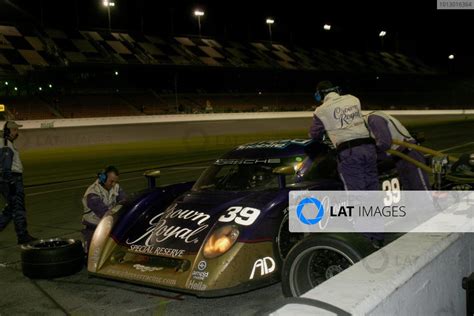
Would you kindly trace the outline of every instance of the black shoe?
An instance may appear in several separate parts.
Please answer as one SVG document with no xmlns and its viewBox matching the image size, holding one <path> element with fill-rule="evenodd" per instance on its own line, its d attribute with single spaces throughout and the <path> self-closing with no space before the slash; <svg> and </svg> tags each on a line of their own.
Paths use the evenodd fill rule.
<svg viewBox="0 0 474 316">
<path fill-rule="evenodd" d="M 27 233 L 24 235 L 18 236 L 18 245 L 25 244 L 34 241 L 39 239 L 32 236 Z"/>
</svg>

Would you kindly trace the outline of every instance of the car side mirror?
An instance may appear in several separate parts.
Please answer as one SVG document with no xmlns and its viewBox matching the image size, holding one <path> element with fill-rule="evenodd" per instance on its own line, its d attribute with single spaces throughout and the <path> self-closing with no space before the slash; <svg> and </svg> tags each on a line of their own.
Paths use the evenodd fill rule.
<svg viewBox="0 0 474 316">
<path fill-rule="evenodd" d="M 149 189 L 152 189 L 156 187 L 156 179 L 160 177 L 160 170 L 146 170 L 143 175 L 146 177 Z"/>
<path fill-rule="evenodd" d="M 296 172 L 293 166 L 281 166 L 273 169 L 273 173 L 278 175 L 279 187 L 282 189 L 286 187 L 286 175 L 294 175 Z"/>
<path fill-rule="evenodd" d="M 294 175 L 296 172 L 294 166 L 282 166 L 274 168 L 272 172 L 275 174 L 282 175 Z"/>
</svg>

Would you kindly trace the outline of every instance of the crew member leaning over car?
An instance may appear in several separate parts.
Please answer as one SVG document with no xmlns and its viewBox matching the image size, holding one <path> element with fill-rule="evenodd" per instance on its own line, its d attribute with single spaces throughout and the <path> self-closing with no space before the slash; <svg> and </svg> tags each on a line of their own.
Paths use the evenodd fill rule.
<svg viewBox="0 0 474 316">
<path fill-rule="evenodd" d="M 315 140 L 321 140 L 326 132 L 332 142 L 337 147 L 338 161 L 338 171 L 346 190 L 378 190 L 379 188 L 377 168 L 376 163 L 377 157 L 375 145 L 364 122 L 361 112 L 361 107 L 359 99 L 351 95 L 340 95 L 339 88 L 328 81 L 322 81 L 317 86 L 317 90 L 315 94 L 315 98 L 319 105 L 323 99 L 322 105 L 318 106 L 315 111 L 313 117 L 313 121 L 308 135 Z"/>
<path fill-rule="evenodd" d="M 389 149 L 397 150 L 424 164 L 426 163 L 424 156 L 418 152 L 402 146 L 392 144 L 392 139 L 413 143 L 417 142 L 410 134 L 406 128 L 394 117 L 382 111 L 377 111 L 369 114 L 366 118 L 369 129 L 376 142 L 377 149 L 383 152 Z M 427 173 L 414 165 L 396 156 L 391 156 L 396 165 L 400 180 L 404 190 L 429 190 L 429 178 Z"/>
<path fill-rule="evenodd" d="M 94 232 L 101 219 L 105 214 L 109 210 L 115 206 L 124 202 L 126 198 L 126 195 L 119 185 L 119 172 L 117 168 L 113 166 L 108 166 L 105 169 L 98 173 L 96 181 L 88 187 L 82 199 L 82 202 L 84 210 L 82 219 L 82 223 L 84 226 L 82 233 L 84 238 L 86 251 L 88 251 L 89 246 Z"/>
</svg>

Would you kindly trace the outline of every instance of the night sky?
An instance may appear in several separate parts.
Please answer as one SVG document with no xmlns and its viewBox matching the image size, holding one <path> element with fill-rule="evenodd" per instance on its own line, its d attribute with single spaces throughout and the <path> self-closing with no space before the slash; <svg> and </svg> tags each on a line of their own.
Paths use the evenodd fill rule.
<svg viewBox="0 0 474 316">
<path fill-rule="evenodd" d="M 199 1 L 123 0 L 114 0 L 116 5 L 111 10 L 112 29 L 117 30 L 132 30 L 139 31 L 143 28 L 146 34 L 171 35 L 196 35 L 198 31 L 197 22 L 192 13 L 196 7 L 205 11 L 205 15 L 202 19 L 202 32 L 204 36 L 211 36 L 233 40 L 268 40 L 269 36 L 265 18 L 272 17 L 276 20 L 272 28 L 274 41 L 311 47 L 333 47 L 341 49 L 379 49 L 382 44 L 378 35 L 381 30 L 388 32 L 383 44 L 386 50 L 399 50 L 404 53 L 415 54 L 429 62 L 445 62 L 449 54 L 454 53 L 458 59 L 470 59 L 474 54 L 469 33 L 474 29 L 474 10 L 441 11 L 436 9 L 436 0 L 387 1 L 279 1 Z M 79 23 L 79 29 L 106 29 L 108 25 L 107 11 L 102 4 L 102 0 L 0 0 L 0 21 L 7 22 L 31 19 L 47 27 L 66 28 L 75 28 Z M 325 22 L 332 25 L 331 31 L 327 32 L 322 29 Z"/>
</svg>

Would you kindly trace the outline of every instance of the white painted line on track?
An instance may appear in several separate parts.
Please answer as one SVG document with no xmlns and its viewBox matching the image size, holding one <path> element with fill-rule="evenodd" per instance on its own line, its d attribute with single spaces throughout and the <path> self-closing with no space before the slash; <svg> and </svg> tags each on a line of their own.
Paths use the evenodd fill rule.
<svg viewBox="0 0 474 316">
<path fill-rule="evenodd" d="M 470 145 L 474 144 L 474 142 L 469 142 L 467 143 L 455 146 L 440 150 L 440 152 L 444 152 L 459 148 L 465 147 Z"/>
<path fill-rule="evenodd" d="M 194 167 L 172 167 L 166 168 L 164 169 L 173 170 L 195 170 L 204 169 L 208 167 L 209 166 L 196 166 Z M 159 171 L 159 168 L 158 169 Z"/>
<path fill-rule="evenodd" d="M 82 188 L 86 188 L 91 184 L 86 184 L 84 185 L 74 186 L 63 188 L 51 190 L 37 192 L 26 194 L 27 197 L 42 195 L 44 194 L 60 192 L 70 190 Z M 183 171 L 192 170 L 203 169 L 207 167 L 174 167 L 170 168 L 164 168 L 168 170 L 170 169 L 175 170 L 175 172 L 169 173 L 166 175 L 170 174 L 179 173 L 179 171 Z M 144 179 L 145 181 L 145 176 L 139 176 L 135 177 L 132 177 L 124 179 L 121 179 L 120 182 L 125 182 L 140 179 Z M 167 184 L 161 184 L 164 185 L 169 185 Z"/>
</svg>

